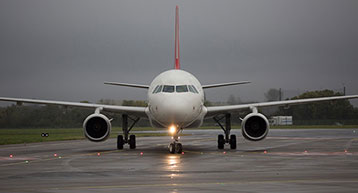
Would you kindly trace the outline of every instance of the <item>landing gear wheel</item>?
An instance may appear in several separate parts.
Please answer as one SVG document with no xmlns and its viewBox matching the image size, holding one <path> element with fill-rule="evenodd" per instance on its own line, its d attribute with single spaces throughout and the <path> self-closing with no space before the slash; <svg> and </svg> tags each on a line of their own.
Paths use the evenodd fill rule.
<svg viewBox="0 0 358 193">
<path fill-rule="evenodd" d="M 218 135 L 218 149 L 224 149 L 225 139 L 224 141 L 224 136 L 222 135 Z"/>
<path fill-rule="evenodd" d="M 183 153 L 182 152 L 182 144 L 180 143 L 176 143 L 175 146 L 175 152 L 179 154 Z"/>
<path fill-rule="evenodd" d="M 124 140 L 122 135 L 118 135 L 117 138 L 117 149 L 123 149 L 124 141 Z"/>
<path fill-rule="evenodd" d="M 230 148 L 232 149 L 236 149 L 237 145 L 236 140 L 236 135 L 231 135 L 230 138 L 229 144 L 230 142 Z"/>
<path fill-rule="evenodd" d="M 128 141 L 130 148 L 131 149 L 135 149 L 136 147 L 136 139 L 135 135 L 130 135 L 129 142 Z"/>
<path fill-rule="evenodd" d="M 169 147 L 169 152 L 173 154 L 175 153 L 175 144 L 174 143 L 170 143 L 168 149 Z"/>
</svg>

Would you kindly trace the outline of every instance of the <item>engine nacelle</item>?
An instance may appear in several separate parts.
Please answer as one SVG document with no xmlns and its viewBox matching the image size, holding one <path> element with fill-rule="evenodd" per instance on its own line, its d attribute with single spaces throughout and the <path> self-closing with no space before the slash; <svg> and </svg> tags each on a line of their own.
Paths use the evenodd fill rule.
<svg viewBox="0 0 358 193">
<path fill-rule="evenodd" d="M 250 113 L 243 119 L 242 124 L 242 135 L 247 139 L 253 141 L 258 141 L 264 139 L 268 133 L 269 129 L 269 122 L 266 117 L 262 114 L 258 113 Z"/>
<path fill-rule="evenodd" d="M 111 129 L 111 123 L 109 119 L 104 115 L 95 113 L 96 114 L 92 114 L 86 118 L 83 124 L 83 126 L 85 137 L 91 141 L 98 142 L 106 140 L 109 137 Z"/>
</svg>

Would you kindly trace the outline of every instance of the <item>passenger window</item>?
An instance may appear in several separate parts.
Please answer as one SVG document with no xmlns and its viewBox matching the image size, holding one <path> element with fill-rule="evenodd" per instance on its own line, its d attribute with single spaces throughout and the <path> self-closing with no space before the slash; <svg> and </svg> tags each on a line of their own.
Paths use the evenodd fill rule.
<svg viewBox="0 0 358 193">
<path fill-rule="evenodd" d="M 163 92 L 172 93 L 174 92 L 174 86 L 166 85 L 164 85 L 163 90 Z"/>
<path fill-rule="evenodd" d="M 154 94 L 155 92 L 156 94 L 159 87 L 159 85 L 157 85 L 153 91 L 152 93 Z"/>
<path fill-rule="evenodd" d="M 176 86 L 176 92 L 180 93 L 184 92 L 188 92 L 188 90 L 187 85 L 178 85 L 180 86 Z"/>
</svg>

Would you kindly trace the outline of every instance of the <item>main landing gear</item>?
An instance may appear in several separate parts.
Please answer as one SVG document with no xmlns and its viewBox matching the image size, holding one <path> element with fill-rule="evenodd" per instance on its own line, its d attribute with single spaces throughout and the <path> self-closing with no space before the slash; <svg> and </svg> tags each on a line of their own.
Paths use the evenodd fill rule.
<svg viewBox="0 0 358 193">
<path fill-rule="evenodd" d="M 136 139 L 135 135 L 130 135 L 129 137 L 129 133 L 133 127 L 139 120 L 141 118 L 132 118 L 125 114 L 123 114 L 122 117 L 122 125 L 123 135 L 118 135 L 117 138 L 117 149 L 123 149 L 124 144 L 129 144 L 130 149 L 135 149 L 136 147 Z M 133 121 L 133 122 L 128 129 L 128 118 Z"/>
<path fill-rule="evenodd" d="M 230 144 L 230 148 L 232 149 L 236 149 L 237 145 L 236 140 L 236 135 L 230 135 L 231 127 L 231 114 L 225 114 L 225 116 L 221 117 L 214 117 L 214 119 L 225 133 L 225 136 L 221 134 L 219 135 L 218 136 L 218 149 L 224 149 L 224 145 L 227 143 Z M 223 119 L 225 119 L 225 126 L 222 125 L 220 121 Z"/>
<path fill-rule="evenodd" d="M 181 154 L 183 150 L 182 145 L 182 144 L 178 142 L 180 129 L 178 129 L 175 133 L 173 137 L 174 141 L 173 142 L 169 144 L 168 148 L 170 153 L 174 154 L 175 153 Z"/>
</svg>

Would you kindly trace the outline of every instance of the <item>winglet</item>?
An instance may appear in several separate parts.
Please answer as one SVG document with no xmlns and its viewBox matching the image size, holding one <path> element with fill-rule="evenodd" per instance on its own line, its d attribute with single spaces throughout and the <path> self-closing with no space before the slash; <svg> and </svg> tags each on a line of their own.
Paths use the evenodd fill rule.
<svg viewBox="0 0 358 193">
<path fill-rule="evenodd" d="M 175 69 L 180 69 L 180 62 L 179 57 L 180 59 L 179 44 L 179 7 L 177 4 L 176 8 L 175 25 Z"/>
</svg>

